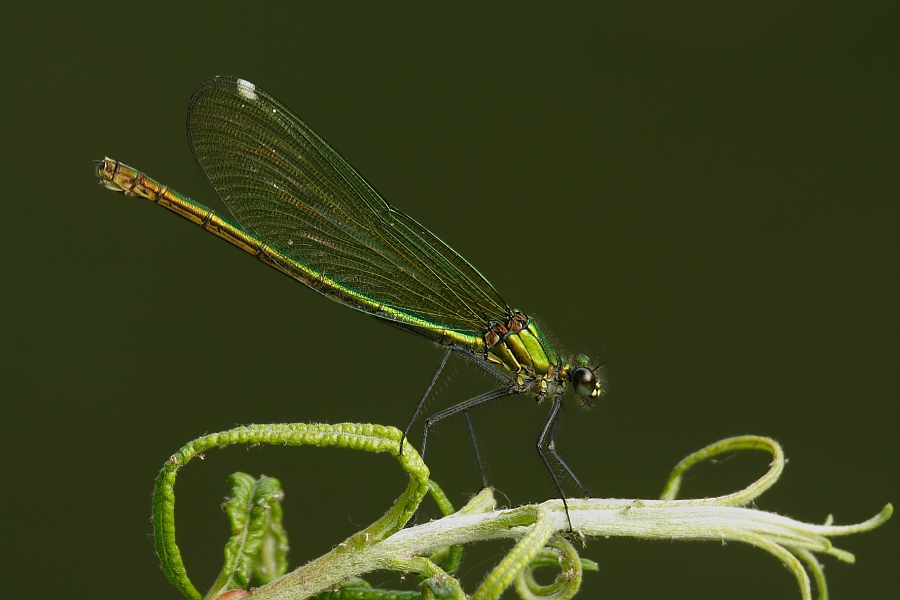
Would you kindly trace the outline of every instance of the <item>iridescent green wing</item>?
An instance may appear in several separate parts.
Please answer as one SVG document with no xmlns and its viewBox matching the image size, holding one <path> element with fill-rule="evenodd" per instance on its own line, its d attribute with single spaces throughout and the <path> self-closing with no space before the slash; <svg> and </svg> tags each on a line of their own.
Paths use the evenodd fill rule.
<svg viewBox="0 0 900 600">
<path fill-rule="evenodd" d="M 469 263 L 423 226 L 390 205 L 329 145 L 285 106 L 249 81 L 219 75 L 199 85 L 191 100 L 187 125 L 192 151 L 202 171 L 239 223 L 270 245 L 340 284 L 388 305 L 458 331 L 484 331 L 490 321 L 503 321 L 510 310 L 487 280 Z M 359 309 L 359 305 L 343 298 L 338 287 L 337 298 Z"/>
</svg>

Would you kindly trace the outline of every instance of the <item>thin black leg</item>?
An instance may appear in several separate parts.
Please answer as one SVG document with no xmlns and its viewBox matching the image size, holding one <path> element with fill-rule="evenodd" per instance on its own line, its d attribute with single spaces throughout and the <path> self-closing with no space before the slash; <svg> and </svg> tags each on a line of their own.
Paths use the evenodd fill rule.
<svg viewBox="0 0 900 600">
<path fill-rule="evenodd" d="M 469 425 L 470 433 L 475 449 L 476 455 L 484 486 L 486 487 L 486 483 L 483 470 L 481 466 L 480 455 L 468 417 L 467 412 L 470 408 L 489 401 L 515 394 L 520 392 L 517 388 L 503 387 L 475 397 L 466 401 L 450 407 L 433 415 L 425 420 L 420 455 L 424 461 L 426 451 L 428 431 L 431 426 L 443 419 L 459 412 L 463 412 Z M 411 518 L 407 526 L 416 522 L 417 516 L 417 510 Z"/>
<path fill-rule="evenodd" d="M 506 387 L 501 387 L 458 404 L 445 409 L 426 419 L 424 424 L 422 444 L 420 453 L 424 461 L 426 449 L 428 430 L 435 424 L 443 419 L 459 412 L 465 411 L 478 405 L 500 398 L 518 393 L 517 390 Z"/>
<path fill-rule="evenodd" d="M 440 374 L 444 368 L 453 350 L 453 346 L 450 346 L 444 356 L 441 362 L 434 373 L 430 382 L 425 392 L 419 402 L 415 410 L 413 415 L 404 431 L 400 444 L 398 454 L 402 456 L 403 443 L 408 436 L 410 430 L 417 419 L 437 380 Z"/>
<path fill-rule="evenodd" d="M 592 496 L 586 488 L 577 477 L 572 470 L 556 451 L 555 446 L 555 442 L 557 430 L 557 426 L 559 422 L 559 416 L 558 414 L 550 429 L 549 436 L 549 443 L 547 446 L 548 450 L 554 458 L 565 470 L 569 476 L 580 489 L 586 498 L 591 498 Z"/>
<path fill-rule="evenodd" d="M 450 351 L 455 352 L 467 358 L 472 362 L 485 370 L 503 383 L 510 387 L 521 391 L 515 380 L 507 374 L 501 371 L 495 366 L 476 354 L 465 348 L 457 346 L 451 346 Z M 463 411 L 464 416 L 468 427 L 483 488 L 488 486 L 486 475 L 481 458 L 478 445 L 471 422 L 468 411 Z"/>
<path fill-rule="evenodd" d="M 560 394 L 554 397 L 549 414 L 542 427 L 537 440 L 536 447 L 540 458 L 550 474 L 557 489 L 560 498 L 562 499 L 570 531 L 574 531 L 573 530 L 566 497 L 559 481 L 544 452 L 544 446 L 549 444 L 552 445 L 557 421 L 559 417 L 562 399 L 562 395 Z M 558 456 L 552 448 L 550 451 L 558 461 Z M 566 469 L 571 474 L 567 466 Z"/>
<path fill-rule="evenodd" d="M 486 475 L 483 467 L 477 442 L 468 412 L 466 409 L 463 413 L 470 435 L 475 455 L 476 461 L 481 478 L 482 484 L 482 489 L 488 487 Z"/>
</svg>

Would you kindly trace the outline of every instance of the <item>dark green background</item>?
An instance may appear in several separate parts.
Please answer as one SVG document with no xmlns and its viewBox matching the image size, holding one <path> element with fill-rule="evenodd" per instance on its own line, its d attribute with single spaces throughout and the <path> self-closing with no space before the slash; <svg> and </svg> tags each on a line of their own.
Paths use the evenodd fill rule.
<svg viewBox="0 0 900 600">
<path fill-rule="evenodd" d="M 221 209 L 191 158 L 183 127 L 188 99 L 196 84 L 215 73 L 245 77 L 282 99 L 337 148 L 388 200 L 425 224 L 484 272 L 510 303 L 537 316 L 563 349 L 600 355 L 608 364 L 610 395 L 591 415 L 570 406 L 560 446 L 593 494 L 606 497 L 656 497 L 671 467 L 687 453 L 723 437 L 750 432 L 783 442 L 790 461 L 782 480 L 757 506 L 809 521 L 859 522 L 900 498 L 897 426 L 900 275 L 900 205 L 898 201 L 898 13 L 896 3 L 761 3 L 725 8 L 716 3 L 634 4 L 625 9 L 531 6 L 429 8 L 318 3 L 138 4 L 8 4 L 2 11 L 3 399 L 4 595 L 10 597 L 177 598 L 156 565 L 148 521 L 153 478 L 168 456 L 191 438 L 239 424 L 301 421 L 405 423 L 441 354 L 429 344 L 328 301 L 156 207 L 104 191 L 94 183 L 91 160 L 112 155 L 199 200 Z M 294 566 L 322 553 L 385 511 L 405 483 L 393 459 L 332 450 L 244 448 L 215 452 L 181 472 L 177 523 L 189 571 L 203 587 L 215 576 L 227 531 L 220 509 L 227 473 L 240 469 L 282 478 Z M 770 555 L 738 544 L 645 542 L 591 540 L 583 554 L 600 562 L 601 573 L 587 575 L 584 598 L 799 598 L 794 578 Z M 519 398 L 474 415 L 493 482 L 514 505 L 555 495 L 532 447 L 546 409 Z M 837 543 L 858 556 L 854 566 L 823 557 L 834 599 L 887 597 L 896 589 L 897 523 Z M 431 472 L 459 505 L 479 482 L 460 423 L 448 422 L 434 435 Z M 692 476 L 684 493 L 701 496 L 735 490 L 766 469 L 761 456 L 733 458 Z M 445 405 L 487 388 L 489 381 L 460 363 L 432 406 Z M 481 543 L 463 568 L 469 587 L 501 555 L 502 547 Z"/>
</svg>

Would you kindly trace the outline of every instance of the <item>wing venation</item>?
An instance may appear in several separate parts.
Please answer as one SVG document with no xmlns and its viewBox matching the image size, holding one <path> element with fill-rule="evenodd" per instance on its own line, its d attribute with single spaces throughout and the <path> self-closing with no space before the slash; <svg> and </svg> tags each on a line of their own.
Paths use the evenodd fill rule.
<svg viewBox="0 0 900 600">
<path fill-rule="evenodd" d="M 321 272 L 336 281 L 391 306 L 461 331 L 483 331 L 489 322 L 503 320 L 510 311 L 493 287 L 474 267 L 424 227 L 400 211 L 391 207 L 345 160 L 296 115 L 270 95 L 247 81 L 220 75 L 201 84 L 192 97 L 188 117 L 188 135 L 197 164 L 239 223 L 271 246 Z"/>
</svg>

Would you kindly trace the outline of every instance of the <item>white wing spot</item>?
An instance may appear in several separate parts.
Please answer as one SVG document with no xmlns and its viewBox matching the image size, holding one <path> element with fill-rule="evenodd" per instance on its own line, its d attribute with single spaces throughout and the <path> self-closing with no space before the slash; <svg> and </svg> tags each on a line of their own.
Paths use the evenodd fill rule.
<svg viewBox="0 0 900 600">
<path fill-rule="evenodd" d="M 258 100 L 258 96 L 255 91 L 257 87 L 252 83 L 243 79 L 237 79 L 237 90 L 240 95 L 250 100 Z"/>
</svg>

